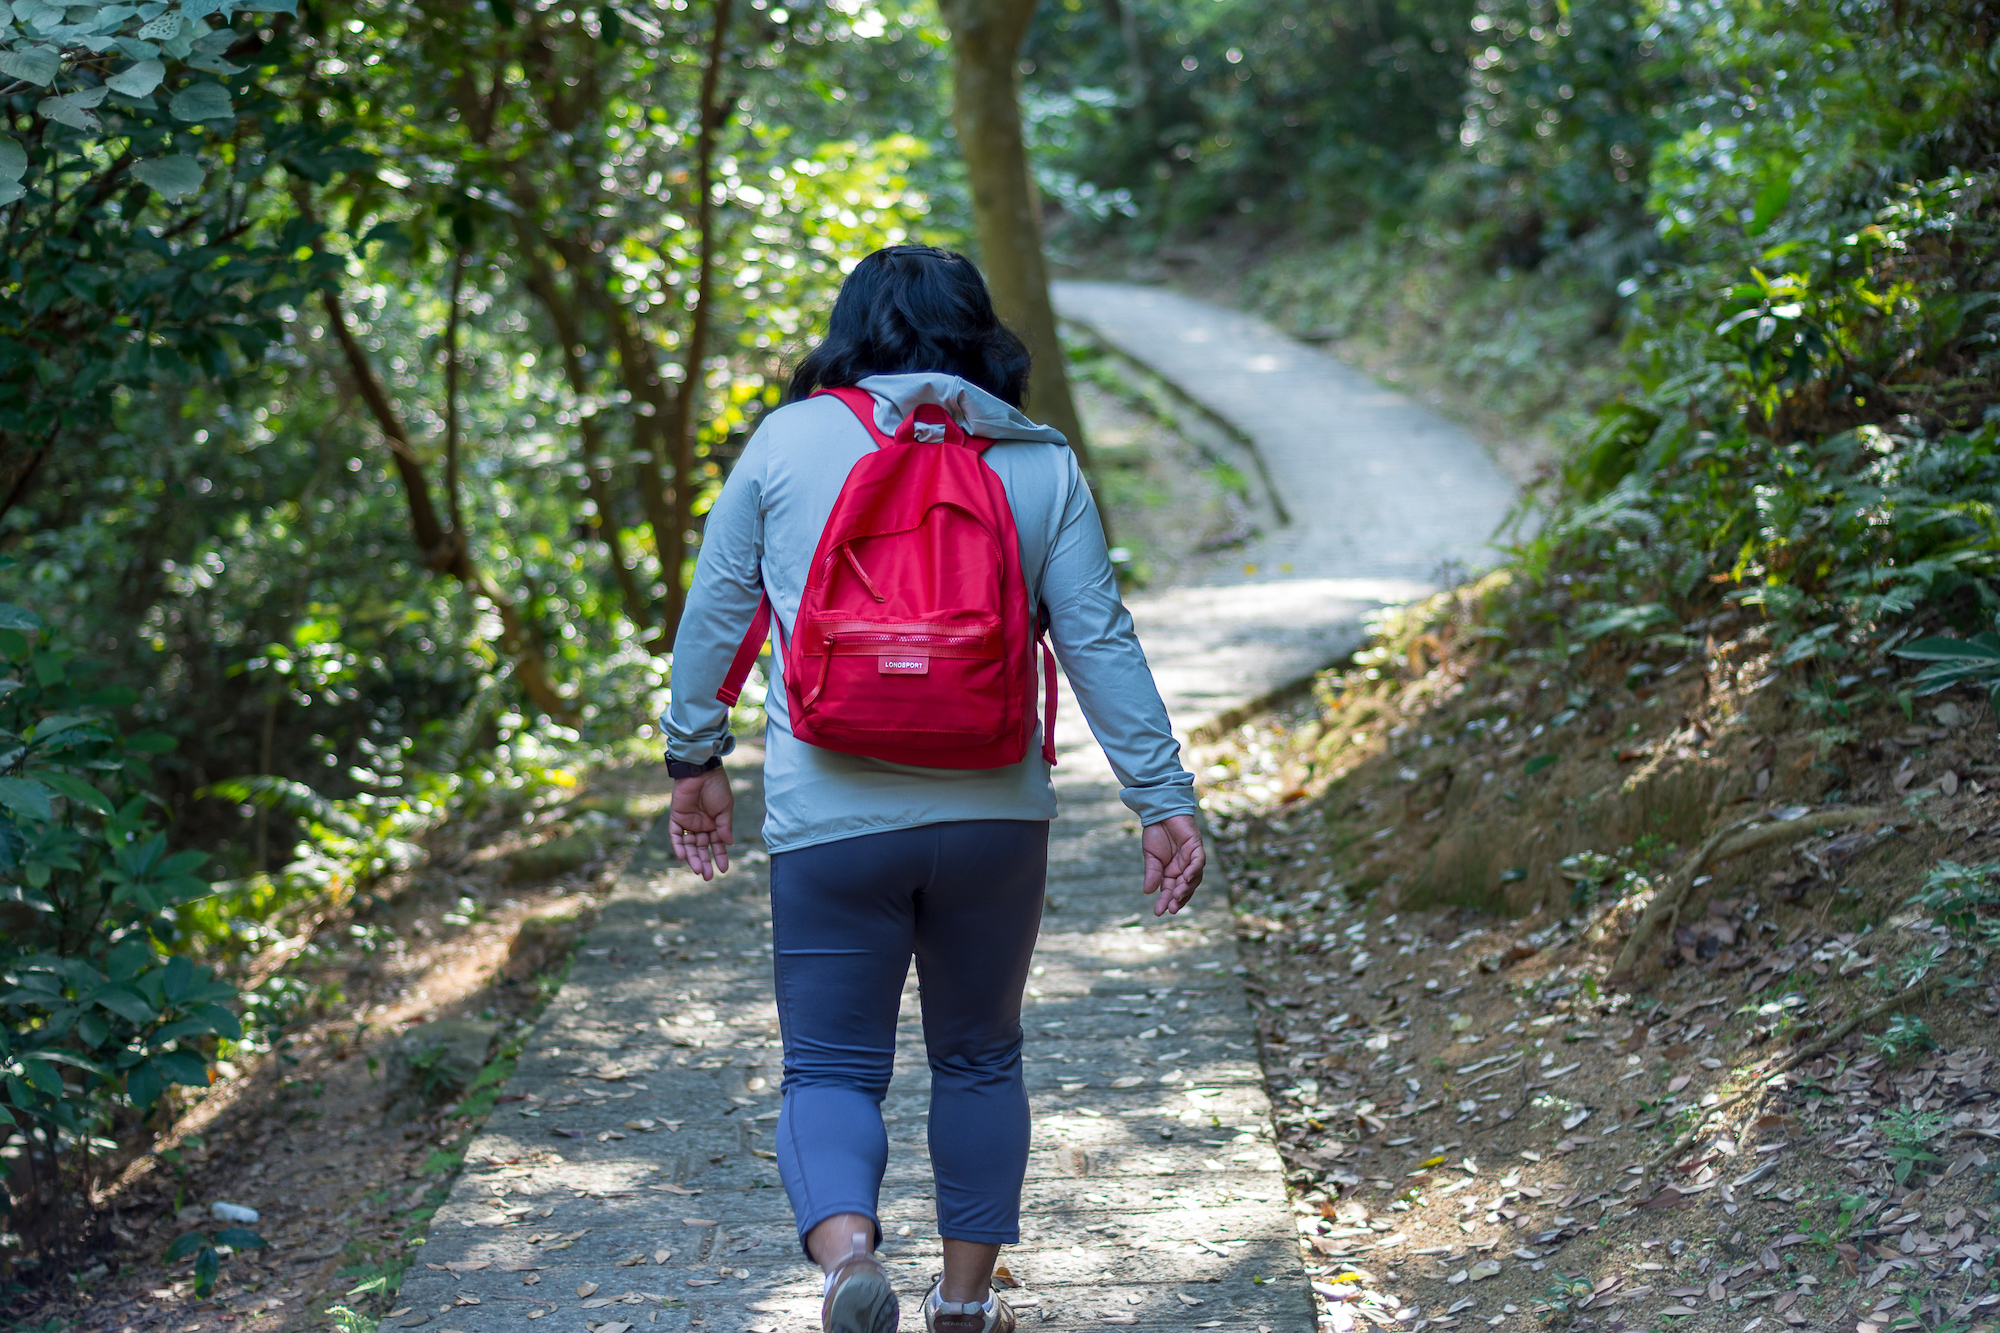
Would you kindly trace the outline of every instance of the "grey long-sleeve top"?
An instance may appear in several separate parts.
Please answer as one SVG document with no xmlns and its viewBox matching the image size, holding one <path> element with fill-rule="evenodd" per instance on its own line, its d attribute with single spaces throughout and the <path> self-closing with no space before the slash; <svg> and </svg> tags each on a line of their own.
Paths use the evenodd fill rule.
<svg viewBox="0 0 2000 1333">
<path fill-rule="evenodd" d="M 1123 800 L 1146 825 L 1196 810 L 1192 776 L 1182 766 L 1167 714 L 1119 593 L 1092 498 L 1065 438 L 961 379 L 941 373 L 864 378 L 859 385 L 876 398 L 876 423 L 888 434 L 921 403 L 940 403 L 973 435 L 997 441 L 983 456 L 1001 480 L 1016 521 L 1023 574 L 1031 597 L 1049 608 L 1051 644 L 1096 738 L 1121 782 Z M 675 643 L 669 712 L 663 720 L 671 758 L 697 763 L 734 749 L 727 710 L 715 696 L 765 588 L 788 637 L 822 530 L 852 466 L 876 446 L 847 405 L 819 396 L 771 412 L 752 438 L 708 516 L 697 568 Z M 874 761 L 805 744 L 790 733 L 779 653 L 771 654 L 774 678 L 766 700 L 765 845 L 774 853 L 876 832 L 940 822 L 980 819 L 1049 820 L 1057 813 L 1053 787 L 1036 738 L 1022 763 L 994 770 L 947 770 Z"/>
</svg>

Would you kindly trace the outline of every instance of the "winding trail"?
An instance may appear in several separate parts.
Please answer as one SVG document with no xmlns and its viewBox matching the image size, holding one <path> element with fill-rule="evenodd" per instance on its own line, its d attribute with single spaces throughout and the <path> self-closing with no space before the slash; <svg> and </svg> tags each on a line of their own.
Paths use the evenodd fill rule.
<svg viewBox="0 0 2000 1333">
<path fill-rule="evenodd" d="M 639 850 L 524 1052 L 503 1104 L 478 1136 L 388 1325 L 474 1333 L 535 1325 L 538 1333 L 651 1333 L 651 1329 L 803 1333 L 817 1328 L 818 1278 L 799 1258 L 770 1149 L 782 1058 L 769 978 L 768 859 L 752 839 L 737 870 L 709 885 L 673 867 L 660 840 Z M 1024 1327 L 1060 1330 L 1106 1325 L 1308 1333 L 1315 1327 L 1235 951 L 1225 886 L 1216 880 L 1181 917 L 1156 923 L 1137 891 L 1137 823 L 1117 800 L 1116 782 L 1065 698 L 1049 897 L 1027 1009 L 1027 1075 L 1035 1121 L 1022 1244 L 1005 1253 Z M 1178 727 L 1188 734 L 1319 668 L 1353 645 L 1366 610 L 1422 592 L 1442 560 L 1483 563 L 1483 543 L 1512 497 L 1470 438 L 1249 318 L 1158 290 L 1062 283 L 1061 308 L 1251 437 L 1292 519 L 1244 557 L 1261 575 L 1134 599 L 1133 609 Z M 938 1269 L 924 1131 L 928 1084 L 912 977 L 900 1026 L 898 1073 L 885 1104 L 894 1154 L 883 1197 L 884 1255 L 904 1294 L 904 1328 L 921 1329 L 917 1304 Z M 746 745 L 733 763 L 745 829 L 760 828 L 758 752 Z"/>
<path fill-rule="evenodd" d="M 1233 717 L 1273 691 L 1310 675 L 1360 644 L 1367 612 L 1431 592 L 1447 566 L 1473 571 L 1494 563 L 1490 540 L 1515 503 L 1515 490 L 1479 443 L 1461 428 L 1326 354 L 1290 339 L 1258 318 L 1158 287 L 1067 280 L 1052 287 L 1060 315 L 1158 375 L 1252 446 L 1275 509 L 1288 521 L 1261 534 L 1203 585 L 1135 597 L 1129 602 L 1170 708 L 1185 733 L 1217 717 Z"/>
</svg>

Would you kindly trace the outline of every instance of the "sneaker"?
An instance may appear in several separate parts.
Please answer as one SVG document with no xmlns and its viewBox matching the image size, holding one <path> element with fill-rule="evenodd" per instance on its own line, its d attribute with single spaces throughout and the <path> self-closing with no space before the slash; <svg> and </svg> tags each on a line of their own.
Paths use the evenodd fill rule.
<svg viewBox="0 0 2000 1333">
<path fill-rule="evenodd" d="M 941 1280 L 930 1292 L 923 1305 L 926 1329 L 931 1333 L 1014 1333 L 1017 1327 L 1015 1315 L 1009 1306 L 992 1289 L 984 1302 L 953 1303 L 942 1300 L 942 1285 Z"/>
<path fill-rule="evenodd" d="M 854 1237 L 852 1253 L 828 1272 L 821 1316 L 823 1333 L 896 1333 L 899 1327 L 899 1309 L 897 1299 L 885 1271 L 870 1251 L 868 1235 L 858 1234 Z"/>
</svg>

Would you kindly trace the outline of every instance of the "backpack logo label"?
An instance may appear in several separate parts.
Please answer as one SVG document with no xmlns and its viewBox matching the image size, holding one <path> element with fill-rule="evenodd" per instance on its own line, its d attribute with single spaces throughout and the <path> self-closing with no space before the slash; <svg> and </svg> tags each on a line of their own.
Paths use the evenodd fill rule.
<svg viewBox="0 0 2000 1333">
<path fill-rule="evenodd" d="M 915 675 L 929 675 L 929 658 L 925 656 L 883 656 L 878 658 L 878 674 Z"/>
</svg>

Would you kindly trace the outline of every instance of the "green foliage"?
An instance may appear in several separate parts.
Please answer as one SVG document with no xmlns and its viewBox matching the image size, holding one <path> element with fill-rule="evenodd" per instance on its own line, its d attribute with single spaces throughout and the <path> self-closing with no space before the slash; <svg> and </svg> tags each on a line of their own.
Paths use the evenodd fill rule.
<svg viewBox="0 0 2000 1333">
<path fill-rule="evenodd" d="M 1543 1294 L 1531 1302 L 1530 1311 L 1545 1322 L 1565 1323 L 1573 1310 L 1589 1299 L 1593 1286 L 1588 1278 L 1581 1275 L 1559 1275 L 1545 1287 Z"/>
<path fill-rule="evenodd" d="M 1885 1154 L 1893 1164 L 1893 1177 L 1899 1185 L 1906 1184 L 1913 1173 L 1941 1160 L 1938 1155 L 1930 1150 L 1929 1145 L 1951 1127 L 1950 1117 L 1943 1112 L 1900 1109 L 1885 1116 L 1878 1124 L 1885 1141 Z"/>
<path fill-rule="evenodd" d="M 211 1233 L 193 1232 L 182 1235 L 169 1246 L 163 1259 L 168 1265 L 193 1257 L 194 1295 L 203 1300 L 211 1294 L 220 1273 L 222 1250 L 235 1251 L 250 1248 L 263 1248 L 267 1243 L 260 1235 L 245 1228 L 229 1227 Z"/>
<path fill-rule="evenodd" d="M 1448 131 L 1459 118 L 1458 90 L 1466 65 L 1464 34 L 1475 10 L 1470 0 L 1383 0 L 1362 10 L 1291 0 L 1259 5 L 1236 0 L 1127 0 L 1115 8 L 1068 0 L 1039 8 L 1025 49 L 1029 64 L 1024 110 L 1044 195 L 1087 230 L 1115 224 L 1129 241 L 1135 214 L 1145 232 L 1199 227 L 1216 215 L 1322 222 L 1351 214 L 1358 204 L 1392 206 L 1415 190 L 1424 172 L 1449 152 Z"/>
<path fill-rule="evenodd" d="M 170 1085 L 207 1086 L 211 1044 L 243 1035 L 230 1005 L 236 989 L 171 949 L 180 936 L 174 913 L 210 891 L 195 871 L 205 857 L 197 851 L 170 852 L 150 793 L 151 757 L 166 748 L 156 733 L 125 734 L 114 719 L 131 692 L 94 684 L 95 668 L 75 657 L 20 607 L 4 606 L 0 616 L 0 783 L 0 970 L 8 987 L 0 996 L 0 1058 L 6 1065 L 0 1120 L 24 1137 L 28 1150 L 12 1161 L 7 1186 L 13 1210 L 29 1232 L 58 1224 L 67 1202 L 123 1123 L 150 1110 Z"/>
<path fill-rule="evenodd" d="M 1587 909 L 1601 902 L 1615 902 L 1633 894 L 1650 891 L 1653 885 L 1650 873 L 1669 851 L 1656 836 L 1646 835 L 1635 845 L 1620 848 L 1609 855 L 1588 850 L 1563 858 L 1559 865 L 1559 873 L 1572 884 L 1571 907 L 1580 910 Z M 1586 977 L 1586 983 L 1594 985 L 1594 979 Z"/>
<path fill-rule="evenodd" d="M 1899 1060 L 1936 1048 L 1936 1042 L 1927 1025 L 1921 1018 L 1899 1014 L 1892 1017 L 1884 1032 L 1869 1038 L 1869 1044 L 1880 1054 L 1889 1060 Z"/>
<path fill-rule="evenodd" d="M 1955 934 L 1989 946 L 2000 945 L 2000 861 L 1970 867 L 1948 860 L 1939 863 L 1928 872 L 1922 889 L 1913 901 L 1932 913 Z"/>
<path fill-rule="evenodd" d="M 141 392 L 228 375 L 284 339 L 278 305 L 301 294 L 312 268 L 298 257 L 310 230 L 295 220 L 265 219 L 249 204 L 274 168 L 310 174 L 340 160 L 337 137 L 285 116 L 263 87 L 291 20 L 279 16 L 235 26 L 236 11 L 289 16 L 295 0 L 252 0 L 246 4 L 183 0 L 133 5 L 84 0 L 68 5 L 19 4 L 0 28 L 0 75 L 9 116 L 0 131 L 0 207 L 7 221 L 6 266 L 0 270 L 0 437 L 9 460 L 9 487 L 33 476 L 52 450 L 93 444 L 112 418 L 123 390 Z"/>
<path fill-rule="evenodd" d="M 1917 694 L 1935 693 L 1962 683 L 1984 686 L 1995 705 L 2000 706 L 2000 631 L 2000 618 L 1996 618 L 1996 630 L 1979 633 L 1962 640 L 1945 637 L 1926 637 L 1911 641 L 1893 650 L 1895 656 L 1931 663 L 1911 683 Z"/>
</svg>

